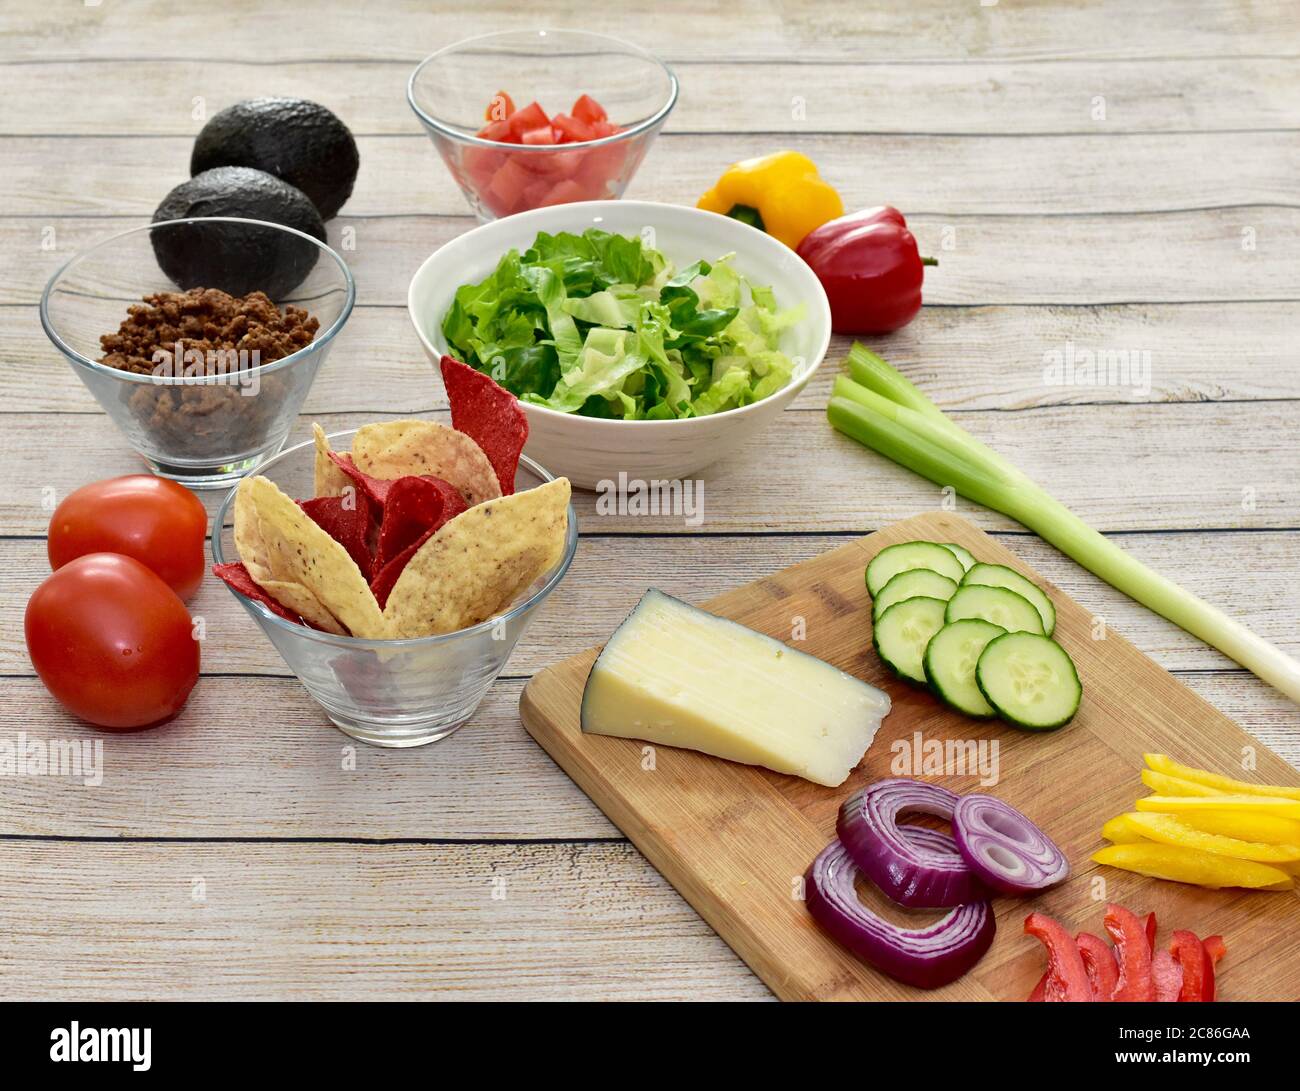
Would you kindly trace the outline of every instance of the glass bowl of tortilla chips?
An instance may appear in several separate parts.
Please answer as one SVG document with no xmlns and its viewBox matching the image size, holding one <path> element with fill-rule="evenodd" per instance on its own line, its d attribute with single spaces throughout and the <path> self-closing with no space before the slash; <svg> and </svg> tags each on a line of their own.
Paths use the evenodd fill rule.
<svg viewBox="0 0 1300 1091">
<path fill-rule="evenodd" d="M 230 493 L 217 516 L 212 544 L 214 567 L 332 721 L 353 738 L 386 747 L 419 746 L 448 736 L 471 716 L 539 607 L 560 583 L 576 551 L 577 533 L 568 480 L 553 476 L 515 449 L 505 452 L 482 416 L 468 418 L 477 439 L 439 421 L 391 420 L 328 436 L 317 425 L 314 439 L 279 454 Z"/>
</svg>

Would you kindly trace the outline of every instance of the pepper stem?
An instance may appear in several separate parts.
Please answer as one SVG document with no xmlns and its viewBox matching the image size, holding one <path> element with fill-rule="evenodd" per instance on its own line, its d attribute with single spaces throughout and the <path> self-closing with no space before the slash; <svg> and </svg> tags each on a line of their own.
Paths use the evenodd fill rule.
<svg viewBox="0 0 1300 1091">
<path fill-rule="evenodd" d="M 727 212 L 727 216 L 756 228 L 761 231 L 766 230 L 759 210 L 751 206 L 737 204 Z"/>
<path fill-rule="evenodd" d="M 922 257 L 921 262 L 923 266 L 938 266 L 938 259 L 931 257 Z"/>
</svg>

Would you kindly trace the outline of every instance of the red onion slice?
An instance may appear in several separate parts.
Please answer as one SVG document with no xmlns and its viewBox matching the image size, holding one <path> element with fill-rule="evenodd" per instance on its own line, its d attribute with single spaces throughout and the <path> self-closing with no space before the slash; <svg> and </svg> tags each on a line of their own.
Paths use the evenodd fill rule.
<svg viewBox="0 0 1300 1091">
<path fill-rule="evenodd" d="M 989 892 L 977 879 L 950 836 L 922 828 L 899 826 L 898 818 L 905 813 L 924 813 L 951 821 L 959 797 L 941 786 L 905 778 L 888 778 L 876 782 L 849 797 L 842 806 L 837 823 L 837 835 L 859 869 L 893 901 L 907 907 L 945 908 L 987 899 Z"/>
<path fill-rule="evenodd" d="M 972 794 L 960 797 L 954 809 L 952 827 L 958 850 L 974 874 L 986 884 L 1001 893 L 1018 896 L 1043 890 L 1064 880 L 1069 874 L 1068 862 L 1061 850 L 1023 814 L 1001 800 L 988 795 Z"/>
<path fill-rule="evenodd" d="M 861 903 L 854 885 L 858 870 L 844 845 L 837 838 L 815 858 L 806 876 L 806 905 L 815 921 L 846 948 L 882 972 L 906 984 L 922 988 L 936 988 L 956 980 L 970 970 L 989 949 L 996 926 L 988 902 L 980 901 L 958 906 L 931 925 L 917 929 L 905 929 L 884 920 Z"/>
</svg>

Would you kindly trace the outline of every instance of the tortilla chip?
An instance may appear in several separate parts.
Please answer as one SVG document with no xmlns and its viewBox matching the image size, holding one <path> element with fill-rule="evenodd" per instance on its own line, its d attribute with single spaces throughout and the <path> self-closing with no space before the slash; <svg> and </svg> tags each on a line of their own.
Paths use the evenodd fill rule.
<svg viewBox="0 0 1300 1091">
<path fill-rule="evenodd" d="M 448 355 L 442 355 L 440 368 L 451 410 L 453 428 L 469 436 L 486 455 L 494 469 L 502 495 L 511 495 L 514 491 L 518 463 L 529 434 L 528 418 L 514 394 L 497 384 L 491 377 Z"/>
<path fill-rule="evenodd" d="M 466 504 L 460 493 L 449 483 L 438 478 L 408 476 L 393 481 L 386 497 L 382 522 L 379 528 L 371 578 L 418 539 L 423 539 L 466 509 Z"/>
<path fill-rule="evenodd" d="M 284 606 L 319 629 L 336 634 L 344 634 L 346 630 L 308 588 L 296 582 L 277 579 L 273 573 L 271 556 L 261 525 L 260 513 L 250 493 L 245 491 L 242 481 L 233 508 L 234 539 L 236 550 L 254 582 Z"/>
<path fill-rule="evenodd" d="M 299 506 L 323 529 L 346 549 L 368 581 L 373 575 L 374 558 L 371 552 L 371 539 L 378 532 L 370 501 L 362 491 L 353 489 L 341 495 L 317 497 L 313 499 L 298 501 Z"/>
<path fill-rule="evenodd" d="M 336 464 L 324 430 L 318 423 L 313 423 L 312 427 L 316 450 L 314 468 L 314 497 L 339 496 L 352 484 L 349 478 Z"/>
<path fill-rule="evenodd" d="M 266 606 L 271 612 L 284 619 L 296 624 L 303 623 L 302 617 L 289 609 L 267 592 L 253 580 L 245 564 L 241 562 L 229 562 L 210 566 L 213 574 L 244 596 Z"/>
<path fill-rule="evenodd" d="M 399 420 L 365 425 L 355 433 L 352 448 L 352 461 L 359 471 L 381 479 L 393 479 L 408 476 L 434 476 L 450 483 L 461 493 L 468 507 L 499 496 L 501 492 L 493 466 L 482 449 L 467 435 L 439 422 L 420 420 Z"/>
<path fill-rule="evenodd" d="M 239 501 L 247 493 L 247 503 L 257 515 L 268 569 L 272 580 L 304 587 L 355 637 L 378 638 L 384 635 L 384 619 L 364 576 L 346 549 L 317 524 L 298 505 L 266 477 L 256 476 L 241 481 Z M 288 601 L 250 566 L 250 571 L 257 582 L 287 606 L 298 610 L 297 604 Z"/>
<path fill-rule="evenodd" d="M 473 506 L 441 527 L 408 562 L 390 592 L 384 614 L 388 637 L 401 638 L 447 633 L 482 622 L 508 606 L 522 591 L 561 560 L 565 550 L 570 483 L 563 477 L 536 488 Z"/>
</svg>

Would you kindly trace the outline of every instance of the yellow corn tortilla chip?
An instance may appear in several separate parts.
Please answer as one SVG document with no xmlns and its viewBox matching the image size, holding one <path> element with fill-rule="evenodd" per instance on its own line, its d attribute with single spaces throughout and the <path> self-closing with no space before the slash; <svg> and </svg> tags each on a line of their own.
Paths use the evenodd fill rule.
<svg viewBox="0 0 1300 1091">
<path fill-rule="evenodd" d="M 315 444 L 314 483 L 314 497 L 338 496 L 355 487 L 345 472 L 337 466 L 330 456 L 332 450 L 322 426 L 314 422 L 312 426 Z"/>
<path fill-rule="evenodd" d="M 304 585 L 294 582 L 269 579 L 254 581 L 280 603 L 323 631 L 337 635 L 347 635 L 347 631 L 343 626 Z"/>
<path fill-rule="evenodd" d="M 460 492 L 469 507 L 501 495 L 498 479 L 489 459 L 479 446 L 467 435 L 439 422 L 420 420 L 399 420 L 369 424 L 359 428 L 353 439 L 352 458 L 358 469 L 377 478 L 388 480 L 410 475 L 432 475 L 445 480 Z"/>
<path fill-rule="evenodd" d="M 271 579 L 304 586 L 354 637 L 379 638 L 384 636 L 384 617 L 362 573 L 344 547 L 312 520 L 298 505 L 266 477 L 257 476 L 244 479 L 240 486 L 240 501 L 244 492 L 258 519 L 266 568 Z"/>
<path fill-rule="evenodd" d="M 442 526 L 412 557 L 391 590 L 384 614 L 388 637 L 403 638 L 452 632 L 482 622 L 505 608 L 526 588 L 563 558 L 571 484 L 563 477 L 533 489 L 484 502 L 465 511 Z"/>
<path fill-rule="evenodd" d="M 280 603 L 324 631 L 341 635 L 347 631 L 309 589 L 300 583 L 275 578 L 272 571 L 270 552 L 263 534 L 259 514 L 251 493 L 241 487 L 236 496 L 234 506 L 234 539 L 237 552 L 253 580 Z"/>
</svg>

